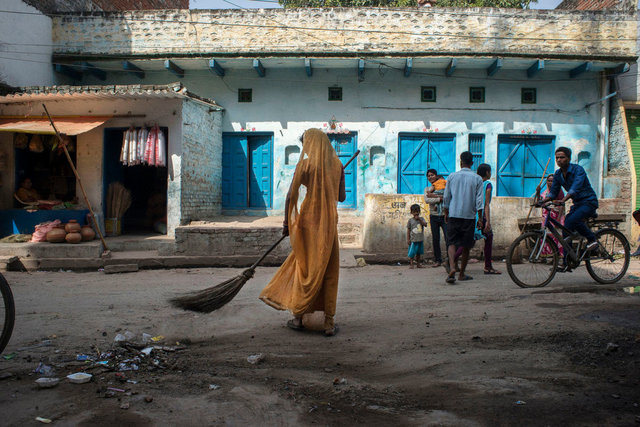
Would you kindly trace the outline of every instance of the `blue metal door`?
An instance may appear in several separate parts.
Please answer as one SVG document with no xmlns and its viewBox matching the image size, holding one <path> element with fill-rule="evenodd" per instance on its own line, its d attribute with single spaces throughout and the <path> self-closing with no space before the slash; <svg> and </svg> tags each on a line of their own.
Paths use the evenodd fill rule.
<svg viewBox="0 0 640 427">
<path fill-rule="evenodd" d="M 251 136 L 249 139 L 249 145 L 250 161 L 251 167 L 249 177 L 249 207 L 254 208 L 270 208 L 272 199 L 271 194 L 272 158 L 272 145 L 270 136 Z"/>
<path fill-rule="evenodd" d="M 247 205 L 247 169 L 248 157 L 247 159 L 248 144 L 246 136 L 242 135 L 223 135 L 222 166 L 222 208 L 245 208 Z"/>
<path fill-rule="evenodd" d="M 328 134 L 329 138 L 338 156 L 343 164 L 347 162 L 355 152 L 357 148 L 356 133 L 351 133 L 349 134 Z M 355 159 L 345 170 L 345 182 L 346 198 L 344 202 L 338 204 L 338 208 L 356 208 L 357 204 L 357 195 L 356 166 L 357 162 Z"/>
<path fill-rule="evenodd" d="M 398 183 L 398 194 L 422 194 L 427 184 L 426 171 L 432 168 L 445 178 L 455 171 L 455 134 L 433 134 L 429 135 L 419 134 L 400 134 L 399 138 Z"/>
<path fill-rule="evenodd" d="M 554 137 L 511 136 L 498 136 L 498 160 L 497 183 L 497 195 L 511 197 L 530 197 L 534 194 L 548 160 L 550 166 L 547 170 L 547 174 L 554 170 L 553 155 Z"/>
</svg>

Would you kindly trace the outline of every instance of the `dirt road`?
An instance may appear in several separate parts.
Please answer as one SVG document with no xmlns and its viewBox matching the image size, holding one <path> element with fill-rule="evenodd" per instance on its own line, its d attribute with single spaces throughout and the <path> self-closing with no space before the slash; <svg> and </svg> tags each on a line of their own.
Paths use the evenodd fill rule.
<svg viewBox="0 0 640 427">
<path fill-rule="evenodd" d="M 35 417 L 51 418 L 56 425 L 429 425 L 462 426 L 503 425 L 637 425 L 640 421 L 640 296 L 623 293 L 619 287 L 638 284 L 640 263 L 633 261 L 629 277 L 613 288 L 595 284 L 581 267 L 576 273 L 557 275 L 555 281 L 541 290 L 523 290 L 512 284 L 506 276 L 484 276 L 479 263 L 468 270 L 475 280 L 452 286 L 445 284 L 442 269 L 409 270 L 406 266 L 370 266 L 341 270 L 337 320 L 341 332 L 331 339 L 312 332 L 296 332 L 283 327 L 288 316 L 261 303 L 256 297 L 275 269 L 262 267 L 231 304 L 217 312 L 203 316 L 170 308 L 165 300 L 179 291 L 206 287 L 239 274 L 237 269 L 199 269 L 159 270 L 117 275 L 63 272 L 7 273 L 17 304 L 16 328 L 10 344 L 0 362 L 0 379 L 0 425 L 36 425 Z M 124 331 L 162 335 L 169 352 L 156 348 L 148 358 L 135 354 L 136 349 L 122 350 L 116 365 L 113 338 Z M 34 382 L 40 376 L 32 372 L 40 362 L 53 367 L 58 378 L 84 369 L 94 375 L 92 383 L 72 384 L 65 380 L 53 389 L 37 389 Z M 260 364 L 249 364 L 246 357 L 260 353 L 266 357 Z M 95 362 L 76 361 L 78 354 L 96 357 Z M 118 371 L 120 367 L 130 368 L 135 363 L 139 370 Z M 111 358 L 110 366 L 93 363 Z M 504 272 L 504 263 L 495 265 Z"/>
</svg>

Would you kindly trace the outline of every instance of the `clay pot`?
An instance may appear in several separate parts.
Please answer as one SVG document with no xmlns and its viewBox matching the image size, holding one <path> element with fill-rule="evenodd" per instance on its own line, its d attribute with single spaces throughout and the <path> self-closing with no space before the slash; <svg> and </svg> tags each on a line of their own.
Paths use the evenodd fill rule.
<svg viewBox="0 0 640 427">
<path fill-rule="evenodd" d="M 71 232 L 66 235 L 65 239 L 67 243 L 71 243 L 75 244 L 80 242 L 81 240 L 82 242 L 82 235 L 78 232 Z"/>
<path fill-rule="evenodd" d="M 77 220 L 69 220 L 69 222 L 65 225 L 65 229 L 67 233 L 77 232 L 78 233 L 80 232 L 81 228 L 80 224 L 78 224 Z"/>
<path fill-rule="evenodd" d="M 80 233 L 82 237 L 82 241 L 90 241 L 94 239 L 96 234 L 95 232 L 90 225 L 83 225 L 81 229 Z"/>
<path fill-rule="evenodd" d="M 67 234 L 63 227 L 64 226 L 59 226 L 55 228 L 46 233 L 46 240 L 51 243 L 60 243 L 65 241 L 66 234 Z"/>
</svg>

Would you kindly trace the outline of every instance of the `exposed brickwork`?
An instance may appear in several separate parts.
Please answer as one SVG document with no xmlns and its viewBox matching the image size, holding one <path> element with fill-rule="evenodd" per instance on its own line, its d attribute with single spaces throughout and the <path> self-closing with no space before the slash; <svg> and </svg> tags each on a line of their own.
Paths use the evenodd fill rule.
<svg viewBox="0 0 640 427">
<path fill-rule="evenodd" d="M 194 101 L 184 101 L 182 111 L 182 146 L 181 175 L 181 224 L 185 224 L 191 221 L 210 219 L 220 214 L 221 208 L 222 138 L 222 113 L 218 111 L 210 111 L 210 107 L 201 104 Z"/>
<path fill-rule="evenodd" d="M 189 0 L 22 0 L 27 4 L 39 10 L 44 13 L 69 12 L 113 11 L 140 10 L 163 9 L 189 9 Z"/>
<path fill-rule="evenodd" d="M 53 43 L 57 47 L 53 55 L 120 56 L 223 55 L 236 56 L 291 56 L 318 55 L 361 56 L 385 54 L 390 56 L 425 55 L 483 55 L 569 57 L 636 58 L 636 22 L 626 14 L 615 12 L 560 12 L 533 10 L 514 11 L 494 9 L 421 9 L 391 10 L 371 8 L 361 9 L 338 8 L 334 9 L 145 11 L 53 17 Z"/>
</svg>

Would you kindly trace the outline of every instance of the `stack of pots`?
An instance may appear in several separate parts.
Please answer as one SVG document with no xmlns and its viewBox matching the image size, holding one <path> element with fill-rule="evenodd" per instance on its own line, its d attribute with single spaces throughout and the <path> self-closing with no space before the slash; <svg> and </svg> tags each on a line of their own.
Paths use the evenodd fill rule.
<svg viewBox="0 0 640 427">
<path fill-rule="evenodd" d="M 74 244 L 83 241 L 93 240 L 95 237 L 95 232 L 89 225 L 81 226 L 78 224 L 77 220 L 71 220 L 65 225 L 61 224 L 47 233 L 46 236 L 47 241 L 51 243 L 60 243 L 65 242 Z"/>
<path fill-rule="evenodd" d="M 80 234 L 81 228 L 80 224 L 78 224 L 76 220 L 70 220 L 65 226 L 65 230 L 67 234 L 65 238 L 66 242 L 71 243 L 79 243 L 82 239 L 82 235 Z"/>
</svg>

